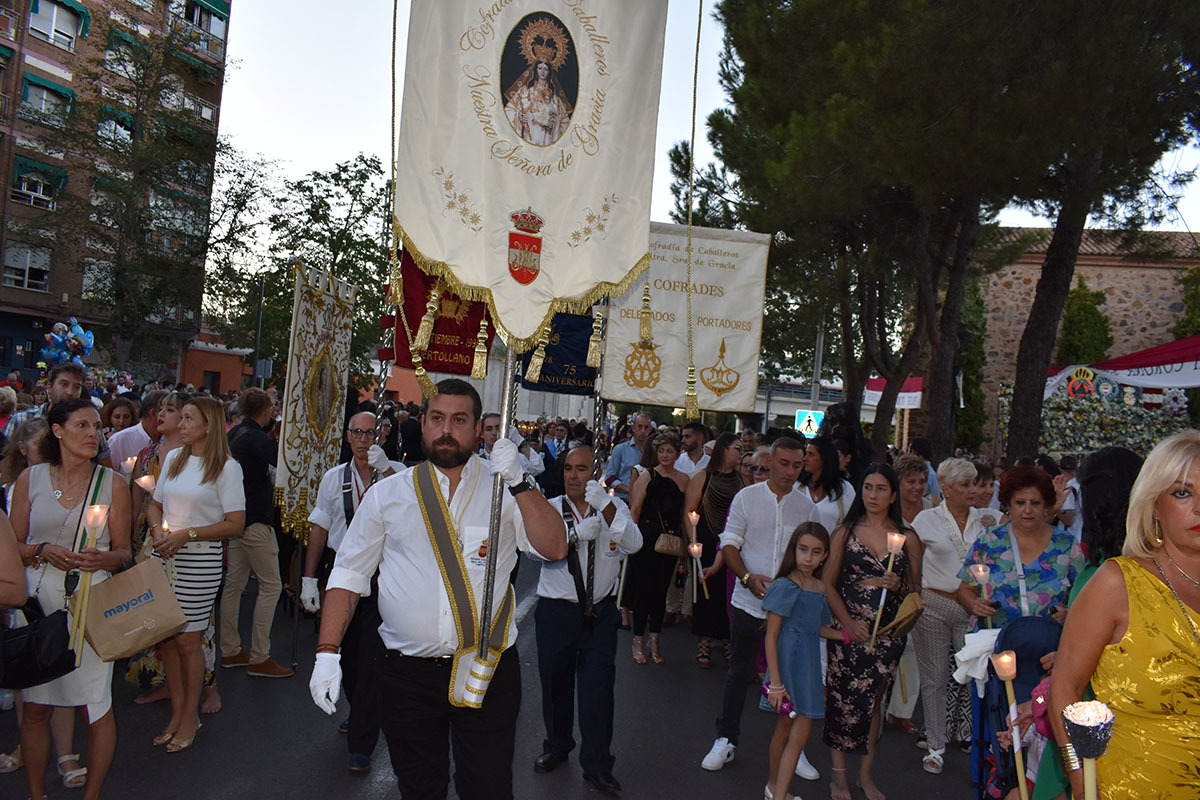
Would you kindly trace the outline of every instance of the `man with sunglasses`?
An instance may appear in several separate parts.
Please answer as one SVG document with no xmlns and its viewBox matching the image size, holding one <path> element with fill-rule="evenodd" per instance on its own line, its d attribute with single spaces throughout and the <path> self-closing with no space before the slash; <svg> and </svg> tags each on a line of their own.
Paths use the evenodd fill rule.
<svg viewBox="0 0 1200 800">
<path fill-rule="evenodd" d="M 405 469 L 402 463 L 389 461 L 376 440 L 376 416 L 369 412 L 361 412 L 352 417 L 346 431 L 346 437 L 352 456 L 350 461 L 328 470 L 322 478 L 314 507 L 308 518 L 311 528 L 306 552 L 300 600 L 304 610 L 314 613 L 320 610 L 320 583 L 327 579 L 337 550 L 362 499 L 375 481 Z M 369 773 L 371 756 L 380 734 L 379 706 L 374 699 L 372 660 L 384 648 L 377 631 L 381 621 L 374 592 L 360 600 L 346 631 L 342 649 L 343 684 L 350 707 L 350 716 L 338 729 L 347 735 L 350 772 Z"/>
</svg>

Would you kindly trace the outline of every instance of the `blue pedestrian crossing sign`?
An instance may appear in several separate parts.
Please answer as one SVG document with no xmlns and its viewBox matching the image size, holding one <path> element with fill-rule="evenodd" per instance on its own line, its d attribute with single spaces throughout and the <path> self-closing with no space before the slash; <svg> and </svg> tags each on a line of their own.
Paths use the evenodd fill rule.
<svg viewBox="0 0 1200 800">
<path fill-rule="evenodd" d="M 796 413 L 796 421 L 795 426 L 796 430 L 808 437 L 817 436 L 824 416 L 824 411 L 814 410 L 798 410 Z"/>
</svg>

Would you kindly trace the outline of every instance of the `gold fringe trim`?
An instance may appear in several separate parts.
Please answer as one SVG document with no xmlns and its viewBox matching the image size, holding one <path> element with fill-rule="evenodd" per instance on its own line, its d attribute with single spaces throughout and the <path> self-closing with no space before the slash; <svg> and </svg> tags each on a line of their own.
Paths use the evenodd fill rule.
<svg viewBox="0 0 1200 800">
<path fill-rule="evenodd" d="M 586 358 L 586 365 L 591 368 L 599 368 L 602 363 L 603 329 L 605 316 L 603 310 L 598 307 L 594 310 L 593 330 L 589 342 Z"/>
<path fill-rule="evenodd" d="M 652 322 L 653 314 L 651 304 L 651 297 L 649 283 L 644 284 L 642 303 L 642 307 L 639 313 L 640 338 L 642 342 L 647 343 L 653 341 L 652 330 Z"/>
<path fill-rule="evenodd" d="M 428 274 L 437 276 L 445 280 L 452 292 L 466 301 L 486 303 L 491 314 L 492 323 L 515 353 L 523 353 L 536 346 L 540 336 L 549 330 L 554 314 L 561 312 L 583 315 L 603 297 L 618 297 L 628 291 L 650 265 L 650 257 L 648 252 L 616 283 L 605 281 L 599 283 L 578 298 L 555 298 L 533 334 L 524 338 L 518 338 L 504 326 L 500 318 L 491 290 L 483 287 L 469 286 L 461 282 L 445 263 L 426 258 L 407 234 L 402 225 L 393 216 L 393 226 L 395 234 L 420 268 Z"/>
<path fill-rule="evenodd" d="M 426 310 L 420 322 L 418 331 L 411 348 L 416 351 L 424 352 L 428 349 L 431 339 L 433 325 L 437 314 L 441 291 L 441 282 L 435 282 L 426 305 Z"/>
<path fill-rule="evenodd" d="M 685 393 L 685 416 L 687 420 L 691 421 L 700 419 L 700 412 L 696 382 L 696 369 L 694 365 L 689 367 L 688 371 L 687 386 Z"/>
<path fill-rule="evenodd" d="M 540 334 L 534 354 L 531 357 L 525 372 L 524 380 L 530 383 L 537 383 L 540 379 L 545 357 L 545 352 L 549 342 L 549 331 L 548 329 Z"/>
<path fill-rule="evenodd" d="M 488 354 L 486 342 L 487 338 L 487 319 L 485 315 L 481 321 L 476 344 L 471 372 L 471 378 L 477 380 L 482 380 L 486 379 L 487 366 L 487 358 Z"/>
</svg>

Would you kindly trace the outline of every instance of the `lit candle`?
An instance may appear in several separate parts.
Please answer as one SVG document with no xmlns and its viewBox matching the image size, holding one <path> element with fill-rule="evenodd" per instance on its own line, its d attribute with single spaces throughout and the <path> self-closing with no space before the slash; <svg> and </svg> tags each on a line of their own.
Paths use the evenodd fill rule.
<svg viewBox="0 0 1200 800">
<path fill-rule="evenodd" d="M 905 534 L 893 532 L 887 534 L 887 548 L 889 553 L 895 555 L 901 552 L 907 538 Z"/>
<path fill-rule="evenodd" d="M 991 658 L 993 665 L 998 677 L 1004 681 L 1011 681 L 1015 679 L 1016 675 L 1016 659 L 1015 652 L 1011 650 L 1007 650 L 992 655 Z"/>
<path fill-rule="evenodd" d="M 142 490 L 148 494 L 153 494 L 155 487 L 155 480 L 153 476 L 149 474 L 146 474 L 136 479 L 135 482 Z"/>
<path fill-rule="evenodd" d="M 104 526 L 109 508 L 107 505 L 98 504 L 88 506 L 84 512 L 84 520 L 85 528 L 95 535 Z"/>
<path fill-rule="evenodd" d="M 688 518 L 694 531 L 697 528 L 699 517 L 698 511 L 693 510 L 693 511 L 688 512 Z"/>
<path fill-rule="evenodd" d="M 990 567 L 985 564 L 971 564 L 968 568 L 970 572 L 978 584 L 986 590 L 989 584 L 990 574 Z"/>
<path fill-rule="evenodd" d="M 700 559 L 703 549 L 703 544 L 699 542 L 693 542 L 688 545 L 691 556 L 696 559 Z"/>
<path fill-rule="evenodd" d="M 138 458 L 136 455 L 127 458 L 123 461 L 125 474 L 132 474 Z"/>
</svg>

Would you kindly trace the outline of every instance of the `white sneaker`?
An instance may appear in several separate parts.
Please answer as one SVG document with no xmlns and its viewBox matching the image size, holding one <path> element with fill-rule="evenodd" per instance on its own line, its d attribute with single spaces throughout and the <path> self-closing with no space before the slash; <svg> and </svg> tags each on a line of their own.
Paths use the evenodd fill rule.
<svg viewBox="0 0 1200 800">
<path fill-rule="evenodd" d="M 813 781 L 819 780 L 820 776 L 819 772 L 808 760 L 802 750 L 794 773 L 799 777 L 806 780 Z"/>
<path fill-rule="evenodd" d="M 714 771 L 720 770 L 725 764 L 734 759 L 736 746 L 730 743 L 728 739 L 724 737 L 717 738 L 708 754 L 703 759 L 701 765 L 705 770 Z"/>
</svg>

